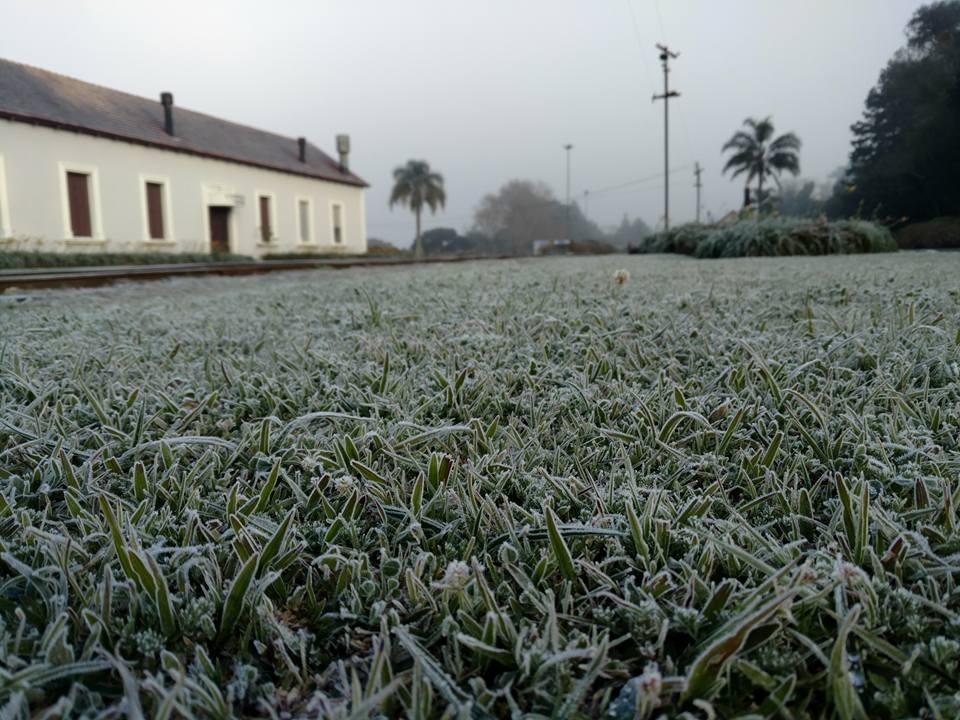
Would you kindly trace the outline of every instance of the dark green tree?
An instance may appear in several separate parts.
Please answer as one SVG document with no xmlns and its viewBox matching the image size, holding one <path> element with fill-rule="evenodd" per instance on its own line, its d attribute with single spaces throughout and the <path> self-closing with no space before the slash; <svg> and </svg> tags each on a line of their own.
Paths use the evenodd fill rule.
<svg viewBox="0 0 960 720">
<path fill-rule="evenodd" d="M 416 220 L 416 233 L 414 243 L 415 256 L 419 258 L 423 257 L 423 249 L 421 241 L 421 212 L 425 205 L 433 212 L 445 205 L 446 199 L 443 176 L 431 170 L 427 161 L 417 160 L 409 160 L 405 165 L 394 169 L 394 184 L 389 201 L 390 208 L 397 204 L 407 205 L 414 213 Z"/>
<path fill-rule="evenodd" d="M 836 185 L 827 209 L 834 216 L 862 214 L 894 221 L 919 221 L 939 216 L 960 214 L 960 19 L 960 0 L 947 0 L 924 6 L 916 11 L 906 28 L 907 45 L 896 53 L 881 73 L 878 83 L 868 94 L 863 118 L 851 127 L 854 136 L 847 176 Z"/>
<path fill-rule="evenodd" d="M 802 143 L 794 133 L 786 133 L 774 139 L 774 128 L 770 116 L 761 120 L 748 118 L 743 122 L 747 129 L 738 131 L 722 147 L 723 152 L 731 151 L 732 155 L 728 159 L 723 171 L 733 170 L 733 178 L 745 173 L 747 187 L 755 178 L 757 182 L 757 200 L 761 203 L 765 198 L 763 184 L 770 177 L 779 187 L 779 175 L 785 171 L 797 176 L 799 172 L 799 150 Z"/>
</svg>

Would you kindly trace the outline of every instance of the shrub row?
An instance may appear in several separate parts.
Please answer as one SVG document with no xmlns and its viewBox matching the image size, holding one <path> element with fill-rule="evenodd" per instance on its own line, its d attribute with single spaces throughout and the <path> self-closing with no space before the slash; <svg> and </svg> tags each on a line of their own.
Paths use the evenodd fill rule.
<svg viewBox="0 0 960 720">
<path fill-rule="evenodd" d="M 929 221 L 907 225 L 899 230 L 896 235 L 896 239 L 901 249 L 948 249 L 955 250 L 960 249 L 960 217 L 940 217 Z"/>
<path fill-rule="evenodd" d="M 841 221 L 828 223 L 772 218 L 761 220 L 747 220 L 725 226 L 687 224 L 647 237 L 633 251 L 641 253 L 673 253 L 690 255 L 700 258 L 843 254 L 889 252 L 897 250 L 898 246 L 889 230 L 879 224 L 858 220 Z"/>
<path fill-rule="evenodd" d="M 239 261 L 252 261 L 248 256 L 223 253 L 206 254 L 198 253 L 63 253 L 14 250 L 10 251 L 0 250 L 0 270 L 9 269 L 106 266 L 199 263 Z"/>
</svg>

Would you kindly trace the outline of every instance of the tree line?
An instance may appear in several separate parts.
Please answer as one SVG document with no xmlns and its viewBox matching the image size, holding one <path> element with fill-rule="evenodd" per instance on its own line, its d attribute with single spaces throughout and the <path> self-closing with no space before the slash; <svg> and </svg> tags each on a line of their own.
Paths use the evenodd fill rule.
<svg viewBox="0 0 960 720">
<path fill-rule="evenodd" d="M 907 44 L 896 53 L 881 73 L 878 83 L 869 93 L 862 119 L 851 127 L 854 138 L 848 166 L 827 205 L 828 212 L 834 216 L 867 215 L 891 222 L 915 222 L 942 216 L 960 216 L 960 0 L 944 0 L 919 8 L 906 27 Z"/>
</svg>

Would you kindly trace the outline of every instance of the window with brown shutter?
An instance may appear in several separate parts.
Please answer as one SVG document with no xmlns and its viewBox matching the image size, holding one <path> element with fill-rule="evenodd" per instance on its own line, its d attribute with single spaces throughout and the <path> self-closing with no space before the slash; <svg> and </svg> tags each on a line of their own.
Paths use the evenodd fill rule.
<svg viewBox="0 0 960 720">
<path fill-rule="evenodd" d="M 261 238 L 263 242 L 270 242 L 272 236 L 271 213 L 271 198 L 268 196 L 260 196 L 259 201 Z"/>
<path fill-rule="evenodd" d="M 82 237 L 87 238 L 92 237 L 92 229 L 89 190 L 89 175 L 85 173 L 67 172 L 67 182 L 71 231 L 73 237 Z"/>
<path fill-rule="evenodd" d="M 302 199 L 298 201 L 299 215 L 299 225 L 300 243 L 307 244 L 311 243 L 310 204 L 308 200 Z"/>
<path fill-rule="evenodd" d="M 342 244 L 342 207 L 338 204 L 332 205 L 333 221 L 333 240 L 335 244 Z"/>
<path fill-rule="evenodd" d="M 4 159 L 2 154 L 0 154 L 0 239 L 10 235 L 12 231 L 10 225 L 9 211 L 7 207 L 7 202 L 5 180 L 5 176 Z"/>
<path fill-rule="evenodd" d="M 149 237 L 153 240 L 163 240 L 165 236 L 164 232 L 163 213 L 163 184 L 154 182 L 146 182 L 146 195 Z"/>
</svg>

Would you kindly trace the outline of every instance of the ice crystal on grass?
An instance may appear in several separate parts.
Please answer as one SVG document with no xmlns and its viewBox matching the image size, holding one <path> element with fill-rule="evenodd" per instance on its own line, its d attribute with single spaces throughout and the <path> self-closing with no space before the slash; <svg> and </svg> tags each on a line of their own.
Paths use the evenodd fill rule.
<svg viewBox="0 0 960 720">
<path fill-rule="evenodd" d="M 832 576 L 836 581 L 852 589 L 860 585 L 868 583 L 868 576 L 862 569 L 851 563 L 840 559 L 839 558 L 835 564 Z"/>
<path fill-rule="evenodd" d="M 145 656 L 152 656 L 158 654 L 164 647 L 164 638 L 158 633 L 152 629 L 148 629 L 134 633 L 133 640 L 136 648 L 139 653 Z"/>
</svg>

